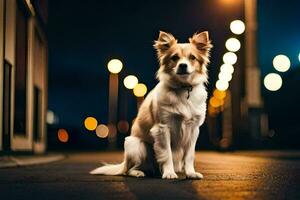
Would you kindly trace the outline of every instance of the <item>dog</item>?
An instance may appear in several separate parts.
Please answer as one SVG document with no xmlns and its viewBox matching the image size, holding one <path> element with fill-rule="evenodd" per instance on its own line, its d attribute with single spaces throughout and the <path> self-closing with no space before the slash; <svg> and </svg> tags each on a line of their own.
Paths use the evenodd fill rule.
<svg viewBox="0 0 300 200">
<path fill-rule="evenodd" d="M 184 172 L 187 178 L 194 179 L 202 179 L 204 175 L 195 171 L 194 164 L 196 142 L 199 134 L 199 127 L 204 123 L 207 107 L 206 102 L 207 98 L 206 83 L 208 82 L 207 67 L 210 61 L 210 51 L 212 46 L 208 31 L 196 33 L 190 38 L 188 43 L 179 43 L 172 34 L 160 31 L 158 38 L 153 45 L 156 50 L 160 66 L 157 72 L 157 78 L 159 82 L 151 92 L 147 96 L 139 108 L 138 114 L 131 128 L 131 135 L 125 138 L 124 149 L 124 161 L 120 164 L 113 165 L 107 164 L 90 172 L 90 174 L 117 175 L 127 175 L 137 177 L 143 177 L 150 171 L 152 172 L 158 169 L 163 179 L 174 179 L 178 178 L 177 172 Z"/>
</svg>

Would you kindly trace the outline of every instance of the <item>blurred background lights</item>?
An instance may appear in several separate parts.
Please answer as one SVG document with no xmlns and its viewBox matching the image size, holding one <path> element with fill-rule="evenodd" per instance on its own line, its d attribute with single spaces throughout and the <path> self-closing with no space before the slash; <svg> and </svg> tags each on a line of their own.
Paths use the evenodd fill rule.
<svg viewBox="0 0 300 200">
<path fill-rule="evenodd" d="M 69 135 L 66 129 L 59 129 L 57 134 L 58 138 L 59 141 L 63 143 L 64 143 L 68 142 L 69 138 Z"/>
<path fill-rule="evenodd" d="M 224 91 L 228 89 L 229 85 L 229 83 L 227 81 L 219 80 L 216 82 L 216 88 L 221 91 Z"/>
<path fill-rule="evenodd" d="M 230 29 L 233 33 L 238 35 L 242 34 L 245 30 L 245 25 L 243 21 L 239 20 L 235 20 L 231 22 L 230 25 Z"/>
<path fill-rule="evenodd" d="M 273 65 L 276 70 L 280 72 L 285 72 L 290 68 L 291 64 L 290 60 L 287 56 L 283 55 L 278 55 L 274 57 L 273 61 Z"/>
<path fill-rule="evenodd" d="M 125 77 L 123 82 L 125 87 L 128 89 L 132 89 L 138 84 L 138 80 L 136 76 L 132 75 L 129 75 Z"/>
<path fill-rule="evenodd" d="M 211 106 L 216 108 L 217 107 L 222 106 L 224 102 L 222 99 L 218 99 L 215 97 L 211 97 L 213 98 L 210 98 L 209 102 Z"/>
<path fill-rule="evenodd" d="M 300 54 L 299 52 L 298 59 L 300 63 Z"/>
<path fill-rule="evenodd" d="M 120 120 L 117 125 L 118 131 L 121 133 L 127 133 L 129 129 L 129 123 L 125 120 Z"/>
<path fill-rule="evenodd" d="M 138 84 L 134 87 L 133 92 L 136 97 L 143 97 L 147 92 L 147 88 L 145 84 L 140 83 Z"/>
<path fill-rule="evenodd" d="M 113 124 L 108 124 L 109 135 L 109 139 L 111 140 L 115 140 L 117 138 L 115 137 L 117 134 L 117 129 L 115 125 Z"/>
<path fill-rule="evenodd" d="M 232 65 L 228 64 L 224 64 L 220 67 L 220 71 L 223 72 L 227 72 L 232 74 L 234 71 L 234 67 Z"/>
<path fill-rule="evenodd" d="M 269 74 L 265 76 L 264 81 L 264 85 L 266 88 L 267 89 L 271 91 L 276 91 L 280 89 L 282 85 L 282 80 L 281 76 L 275 73 L 269 73 Z"/>
<path fill-rule="evenodd" d="M 122 70 L 123 66 L 122 62 L 118 59 L 113 59 L 109 61 L 107 65 L 108 69 L 111 73 L 117 74 L 118 73 Z"/>
<path fill-rule="evenodd" d="M 97 120 L 93 117 L 87 117 L 84 122 L 84 125 L 86 129 L 92 131 L 96 129 L 98 123 Z"/>
<path fill-rule="evenodd" d="M 49 110 L 47 112 L 46 119 L 47 123 L 51 125 L 55 123 L 55 116 L 53 111 Z"/>
<path fill-rule="evenodd" d="M 232 78 L 232 74 L 228 72 L 222 71 L 221 71 L 218 76 L 219 80 L 223 80 L 229 82 Z"/>
<path fill-rule="evenodd" d="M 237 57 L 235 53 L 231 52 L 228 52 L 224 54 L 223 58 L 223 62 L 226 64 L 230 64 L 232 65 L 236 63 L 237 61 Z"/>
<path fill-rule="evenodd" d="M 226 96 L 226 92 L 225 91 L 221 91 L 217 89 L 215 89 L 213 93 L 213 96 L 219 99 L 224 99 Z"/>
<path fill-rule="evenodd" d="M 230 38 L 226 41 L 225 45 L 227 50 L 232 52 L 236 52 L 240 49 L 241 45 L 240 41 L 238 39 L 234 38 Z"/>
<path fill-rule="evenodd" d="M 106 138 L 108 136 L 109 132 L 109 130 L 107 126 L 103 124 L 101 124 L 97 126 L 96 131 L 96 135 L 101 138 Z"/>
</svg>

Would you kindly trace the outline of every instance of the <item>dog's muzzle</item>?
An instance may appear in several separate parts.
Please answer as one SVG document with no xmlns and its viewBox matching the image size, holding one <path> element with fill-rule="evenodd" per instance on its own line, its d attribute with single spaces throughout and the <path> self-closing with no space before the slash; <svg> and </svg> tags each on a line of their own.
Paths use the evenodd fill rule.
<svg viewBox="0 0 300 200">
<path fill-rule="evenodd" d="M 180 63 L 176 72 L 176 74 L 181 75 L 185 75 L 189 74 L 187 70 L 188 66 L 187 64 L 181 63 L 181 65 Z"/>
</svg>

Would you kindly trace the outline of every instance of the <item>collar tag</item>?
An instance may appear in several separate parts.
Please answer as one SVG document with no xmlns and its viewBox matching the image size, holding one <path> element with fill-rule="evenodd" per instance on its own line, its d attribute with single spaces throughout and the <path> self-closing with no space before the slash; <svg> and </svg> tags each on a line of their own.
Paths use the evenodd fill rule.
<svg viewBox="0 0 300 200">
<path fill-rule="evenodd" d="M 189 99 L 190 95 L 191 90 L 192 92 L 193 87 L 191 86 L 187 88 L 188 96 L 187 94 L 187 99 Z"/>
</svg>

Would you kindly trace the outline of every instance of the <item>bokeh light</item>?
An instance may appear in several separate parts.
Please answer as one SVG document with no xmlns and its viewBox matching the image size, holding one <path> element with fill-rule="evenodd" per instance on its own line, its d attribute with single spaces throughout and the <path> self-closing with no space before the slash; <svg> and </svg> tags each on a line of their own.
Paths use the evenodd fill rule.
<svg viewBox="0 0 300 200">
<path fill-rule="evenodd" d="M 129 129 L 129 123 L 125 120 L 120 120 L 117 125 L 118 131 L 121 133 L 127 133 Z"/>
<path fill-rule="evenodd" d="M 108 124 L 109 134 L 109 136 L 110 140 L 114 140 L 116 137 L 117 133 L 117 129 L 115 125 L 113 124 Z"/>
<path fill-rule="evenodd" d="M 108 136 L 109 132 L 109 130 L 107 126 L 103 124 L 101 124 L 97 126 L 96 131 L 96 135 L 101 138 L 106 138 Z"/>
<path fill-rule="evenodd" d="M 267 89 L 271 91 L 276 91 L 280 89 L 282 85 L 282 79 L 280 75 L 275 73 L 269 73 L 269 74 L 265 76 L 264 81 L 264 85 L 266 88 Z"/>
<path fill-rule="evenodd" d="M 69 135 L 66 129 L 59 129 L 57 134 L 58 138 L 59 141 L 63 143 L 64 143 L 68 142 L 69 138 Z"/>
<path fill-rule="evenodd" d="M 299 52 L 298 59 L 300 63 L 300 54 Z"/>
<path fill-rule="evenodd" d="M 138 84 L 134 87 L 133 92 L 136 97 L 143 97 L 147 92 L 147 88 L 145 84 L 140 83 Z"/>
<path fill-rule="evenodd" d="M 216 88 L 221 91 L 224 91 L 228 89 L 229 85 L 229 83 L 227 81 L 219 80 L 216 82 Z"/>
<path fill-rule="evenodd" d="M 129 75 L 125 77 L 123 82 L 125 87 L 128 89 L 132 89 L 138 84 L 138 80 L 136 76 L 132 75 Z"/>
<path fill-rule="evenodd" d="M 48 109 L 46 116 L 46 122 L 51 125 L 55 123 L 55 116 L 53 111 L 49 110 Z"/>
<path fill-rule="evenodd" d="M 278 55 L 274 57 L 273 61 L 273 65 L 276 70 L 280 72 L 285 72 L 290 68 L 291 64 L 290 59 L 285 55 Z"/>
<path fill-rule="evenodd" d="M 243 33 L 244 33 L 245 29 L 245 25 L 243 21 L 239 20 L 235 20 L 231 22 L 230 25 L 230 30 L 235 34 L 239 35 Z"/>
<path fill-rule="evenodd" d="M 225 91 L 221 91 L 217 89 L 215 89 L 213 93 L 214 97 L 218 98 L 219 99 L 224 99 L 226 96 L 226 92 Z"/>
<path fill-rule="evenodd" d="M 223 62 L 226 64 L 228 64 L 232 65 L 236 63 L 237 61 L 237 55 L 234 53 L 232 52 L 228 52 L 224 54 L 223 58 Z"/>
<path fill-rule="evenodd" d="M 122 70 L 123 66 L 122 62 L 118 59 L 113 59 L 109 61 L 107 65 L 109 72 L 116 74 L 120 72 Z"/>
<path fill-rule="evenodd" d="M 221 71 L 218 76 L 219 80 L 221 80 L 229 82 L 232 78 L 232 74 L 230 73 L 225 71 Z"/>
<path fill-rule="evenodd" d="M 209 102 L 212 107 L 216 108 L 223 105 L 224 103 L 225 102 L 221 99 L 217 99 L 216 97 L 211 97 L 209 101 Z"/>
<path fill-rule="evenodd" d="M 97 127 L 98 122 L 97 121 L 94 117 L 87 117 L 84 121 L 84 125 L 86 129 L 92 131 L 96 129 Z"/>
<path fill-rule="evenodd" d="M 232 65 L 228 64 L 224 64 L 220 67 L 220 71 L 223 72 L 227 72 L 232 74 L 234 71 L 234 67 Z"/>
<path fill-rule="evenodd" d="M 225 45 L 227 50 L 232 52 L 236 52 L 240 49 L 241 45 L 240 41 L 238 39 L 234 38 L 230 38 L 226 41 Z"/>
</svg>

